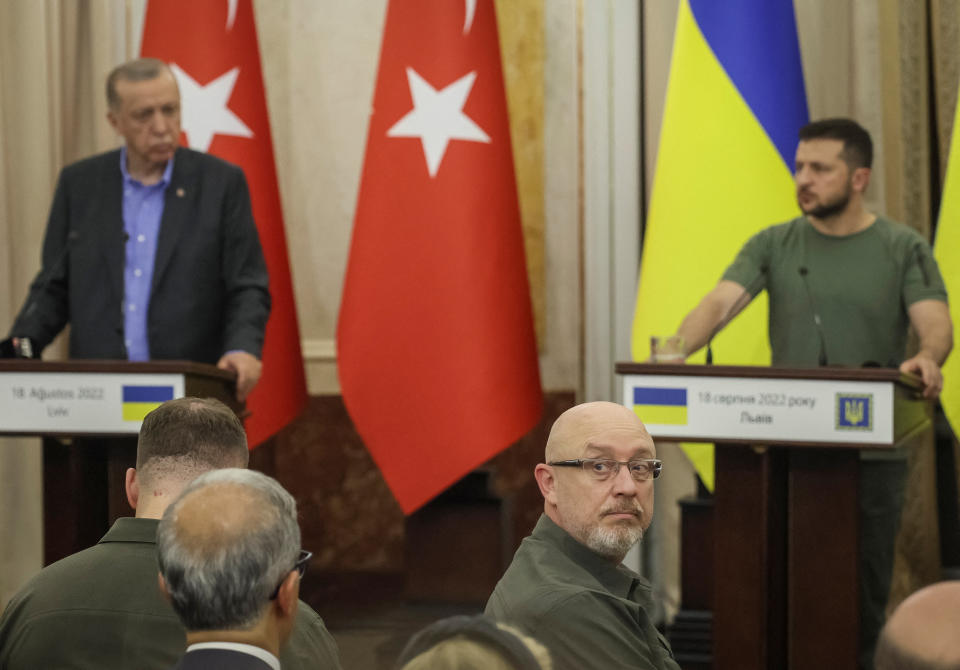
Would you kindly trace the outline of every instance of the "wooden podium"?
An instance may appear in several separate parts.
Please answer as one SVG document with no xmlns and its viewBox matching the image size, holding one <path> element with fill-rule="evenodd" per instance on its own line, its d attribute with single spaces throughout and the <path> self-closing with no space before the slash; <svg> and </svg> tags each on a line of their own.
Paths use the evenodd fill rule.
<svg viewBox="0 0 960 670">
<path fill-rule="evenodd" d="M 131 515 L 124 491 L 125 470 L 136 463 L 136 439 L 141 422 L 131 401 L 146 397 L 169 398 L 188 396 L 213 397 L 222 401 L 242 417 L 244 408 L 234 397 L 235 374 L 210 365 L 181 361 L 158 361 L 139 363 L 103 360 L 80 360 L 57 362 L 11 359 L 0 360 L 0 436 L 36 436 L 45 438 L 44 443 L 44 551 L 45 565 L 97 542 L 117 517 Z"/>
<path fill-rule="evenodd" d="M 920 381 L 896 370 L 821 368 L 814 369 L 618 363 L 615 371 L 623 376 L 623 404 L 666 423 L 644 422 L 655 440 L 716 442 L 712 547 L 682 546 L 684 568 L 691 566 L 690 553 L 713 557 L 702 569 L 712 571 L 712 667 L 718 670 L 765 670 L 769 668 L 855 668 L 859 628 L 858 595 L 858 492 L 861 449 L 891 450 L 930 426 L 933 406 L 920 397 Z"/>
</svg>

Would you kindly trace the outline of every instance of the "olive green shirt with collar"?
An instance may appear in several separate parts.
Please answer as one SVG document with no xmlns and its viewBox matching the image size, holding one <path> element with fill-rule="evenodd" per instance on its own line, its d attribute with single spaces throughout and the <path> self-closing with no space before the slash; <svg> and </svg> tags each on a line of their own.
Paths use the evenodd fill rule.
<svg viewBox="0 0 960 670">
<path fill-rule="evenodd" d="M 158 519 L 120 518 L 97 545 L 48 566 L 34 577 L 8 603 L 0 621 L 0 669 L 11 670 L 46 668 L 85 670 L 108 670 L 112 669 L 167 670 L 183 655 L 186 645 L 184 629 L 173 611 L 160 593 L 157 585 L 156 534 Z M 282 667 L 286 670 L 302 668 L 340 668 L 338 649 L 332 637 L 317 614 L 301 600 L 293 634 L 281 654 Z"/>
<path fill-rule="evenodd" d="M 658 632 L 648 616 L 652 603 L 651 586 L 634 572 L 621 565 L 615 565 L 576 540 L 544 514 L 530 536 L 524 539 L 513 560 L 488 601 L 485 613 L 499 621 L 517 626 L 546 646 L 551 654 L 555 670 L 607 670 L 634 669 L 679 670 L 668 643 Z"/>
</svg>

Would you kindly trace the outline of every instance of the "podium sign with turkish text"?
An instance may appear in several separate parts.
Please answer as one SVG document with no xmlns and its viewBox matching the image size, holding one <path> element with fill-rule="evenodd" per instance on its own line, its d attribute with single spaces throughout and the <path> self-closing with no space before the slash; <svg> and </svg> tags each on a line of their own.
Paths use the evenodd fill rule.
<svg viewBox="0 0 960 670">
<path fill-rule="evenodd" d="M 0 432 L 7 434 L 63 434 L 136 435 L 146 414 L 167 400 L 185 396 L 184 374 L 125 374 L 58 372 L 4 372 L 0 374 Z"/>
</svg>

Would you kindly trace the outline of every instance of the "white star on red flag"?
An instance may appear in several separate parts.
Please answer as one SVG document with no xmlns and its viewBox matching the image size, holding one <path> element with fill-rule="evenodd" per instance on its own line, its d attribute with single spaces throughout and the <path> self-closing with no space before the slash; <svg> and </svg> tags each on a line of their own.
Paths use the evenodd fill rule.
<svg viewBox="0 0 960 670">
<path fill-rule="evenodd" d="M 207 152 L 215 134 L 228 135 L 250 138 L 254 133 L 227 105 L 232 93 L 240 71 L 238 67 L 233 68 L 205 85 L 200 84 L 175 63 L 170 66 L 177 80 L 181 95 L 182 102 L 181 109 L 182 125 L 191 148 Z"/>
<path fill-rule="evenodd" d="M 537 353 L 493 0 L 389 0 L 352 241 L 337 329 L 338 371 L 344 401 L 352 420 L 404 512 L 410 513 L 524 435 L 541 418 L 542 400 Z"/>
<path fill-rule="evenodd" d="M 450 140 L 460 140 L 489 143 L 491 139 L 477 124 L 462 111 L 476 78 L 476 72 L 471 72 L 439 91 L 432 86 L 412 68 L 408 67 L 406 71 L 411 97 L 415 107 L 391 127 L 387 133 L 387 137 L 420 137 L 430 176 L 435 177 Z"/>
<path fill-rule="evenodd" d="M 272 305 L 263 343 L 263 375 L 247 401 L 248 415 L 244 423 L 251 448 L 265 441 L 296 417 L 306 404 L 307 394 L 283 219 L 278 189 L 253 8 L 251 0 L 149 0 L 146 7 L 141 55 L 158 58 L 170 64 L 180 86 L 184 135 L 191 148 L 210 153 L 241 168 L 246 176 L 252 209 L 269 274 Z"/>
</svg>

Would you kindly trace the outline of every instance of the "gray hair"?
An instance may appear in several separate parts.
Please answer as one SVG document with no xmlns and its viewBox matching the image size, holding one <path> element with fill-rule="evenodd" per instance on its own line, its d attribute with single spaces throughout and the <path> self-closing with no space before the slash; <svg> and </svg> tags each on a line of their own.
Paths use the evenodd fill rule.
<svg viewBox="0 0 960 670">
<path fill-rule="evenodd" d="M 293 568 L 298 558 L 301 540 L 295 500 L 275 479 L 258 472 L 240 469 L 222 469 L 209 472 L 191 482 L 165 512 L 159 526 L 157 536 L 159 569 L 165 581 L 173 608 L 188 631 L 249 629 L 256 624 L 275 589 Z M 203 516 L 199 523 L 191 518 L 195 510 L 184 520 L 180 514 L 191 505 L 199 506 Z M 211 495 L 219 501 L 204 500 Z M 201 499 L 191 501 L 198 494 Z"/>
<path fill-rule="evenodd" d="M 164 61 L 154 58 L 139 58 L 121 64 L 115 67 L 109 74 L 106 81 L 106 95 L 109 108 L 116 110 L 120 107 L 121 100 L 116 90 L 116 82 L 121 79 L 133 82 L 151 80 L 159 76 L 164 72 L 170 70 Z"/>
</svg>

